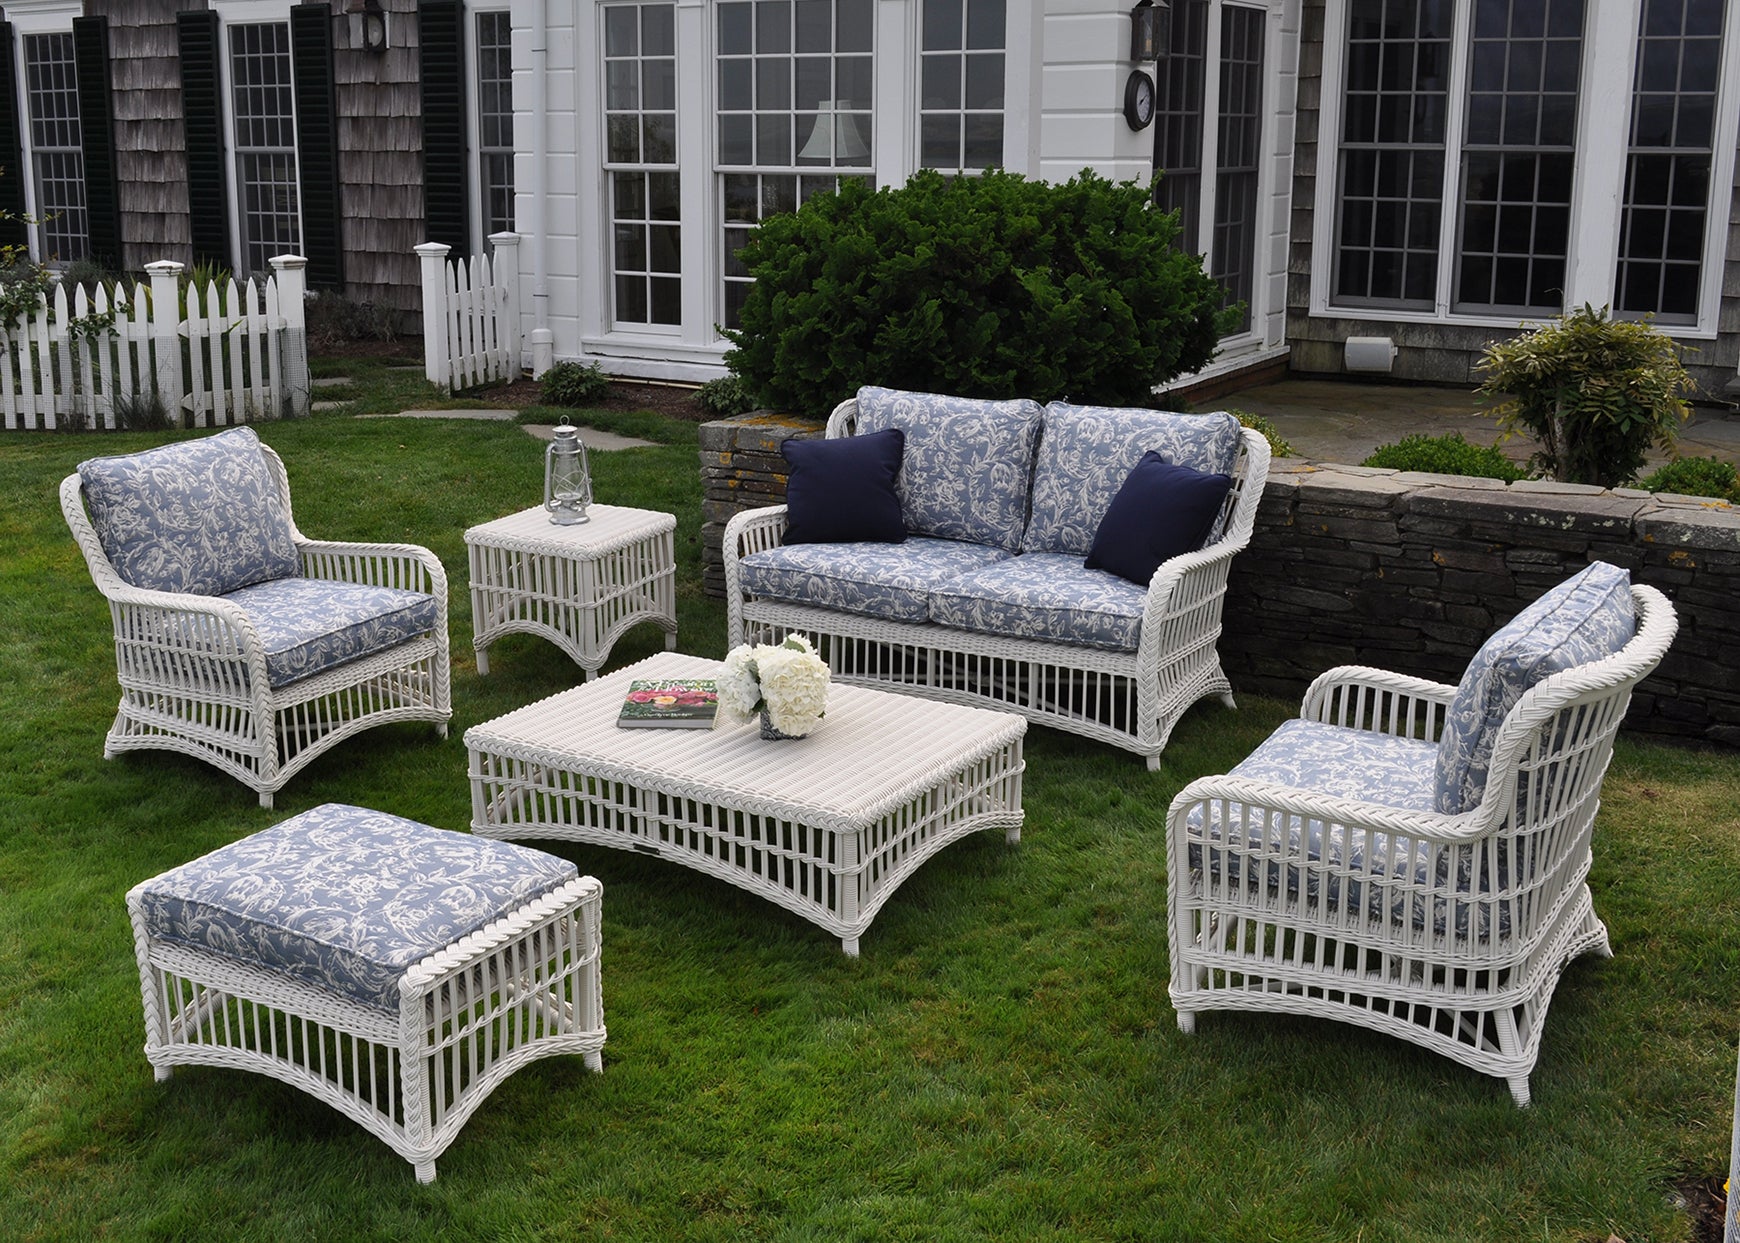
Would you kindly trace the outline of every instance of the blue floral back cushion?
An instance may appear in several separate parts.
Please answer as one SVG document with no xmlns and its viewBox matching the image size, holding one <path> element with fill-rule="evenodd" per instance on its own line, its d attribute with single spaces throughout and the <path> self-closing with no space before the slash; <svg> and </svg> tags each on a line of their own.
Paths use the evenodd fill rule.
<svg viewBox="0 0 1740 1243">
<path fill-rule="evenodd" d="M 419 961 L 576 877 L 575 864 L 535 849 L 429 827 L 403 818 L 355 806 L 327 803 L 167 872 L 139 886 L 141 908 L 150 935 L 276 971 L 379 1010 L 397 1011 L 400 978 Z"/>
<path fill-rule="evenodd" d="M 981 544 L 1014 552 L 1020 549 L 1027 520 L 1034 448 L 1041 417 L 1041 407 L 1029 400 L 994 401 L 866 387 L 858 390 L 858 434 L 898 428 L 905 436 L 904 455 L 896 485 L 906 529 L 911 533 Z"/>
<path fill-rule="evenodd" d="M 1613 655 L 1635 636 L 1636 622 L 1628 572 L 1599 560 L 1541 596 L 1496 633 L 1478 650 L 1458 685 L 1440 742 L 1435 785 L 1435 809 L 1450 815 L 1473 809 L 1483 798 L 1495 737 L 1501 723 L 1525 692 L 1553 674 Z"/>
<path fill-rule="evenodd" d="M 300 568 L 288 506 L 280 494 L 254 431 L 242 426 L 211 436 L 122 456 L 91 458 L 78 466 L 95 531 L 115 571 L 132 586 L 180 593 L 223 595 L 245 586 L 297 574 Z"/>
<path fill-rule="evenodd" d="M 1223 413 L 1195 415 L 1150 410 L 1079 406 L 1053 401 L 1046 408 L 1034 472 L 1031 515 L 1022 547 L 1025 552 L 1064 552 L 1086 557 L 1111 502 L 1147 451 L 1156 451 L 1168 464 L 1184 466 L 1204 474 L 1233 475 L 1241 445 L 1241 425 L 1234 415 Z"/>
</svg>

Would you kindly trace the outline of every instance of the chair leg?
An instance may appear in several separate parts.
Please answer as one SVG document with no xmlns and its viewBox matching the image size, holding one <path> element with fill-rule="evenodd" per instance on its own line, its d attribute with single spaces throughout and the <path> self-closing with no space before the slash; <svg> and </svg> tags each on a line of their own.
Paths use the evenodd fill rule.
<svg viewBox="0 0 1740 1243">
<path fill-rule="evenodd" d="M 1179 1030 L 1184 1034 L 1189 1035 L 1194 1034 L 1196 1018 L 1195 1013 L 1191 1011 L 1179 1010 L 1176 1013 L 1176 1019 Z"/>
<path fill-rule="evenodd" d="M 274 805 L 274 796 L 273 792 L 263 791 L 258 794 L 259 802 L 259 806 L 263 809 L 271 810 Z"/>
<path fill-rule="evenodd" d="M 1528 1077 L 1524 1076 L 1510 1077 L 1507 1081 L 1514 1101 L 1518 1108 L 1528 1108 L 1531 1102 Z"/>
<path fill-rule="evenodd" d="M 1237 705 L 1233 694 L 1229 691 L 1220 694 L 1219 699 L 1222 704 L 1229 709 L 1236 709 Z"/>
<path fill-rule="evenodd" d="M 1146 767 L 1149 772 L 1159 772 L 1161 769 L 1161 759 L 1159 755 L 1154 755 L 1146 757 Z"/>
</svg>

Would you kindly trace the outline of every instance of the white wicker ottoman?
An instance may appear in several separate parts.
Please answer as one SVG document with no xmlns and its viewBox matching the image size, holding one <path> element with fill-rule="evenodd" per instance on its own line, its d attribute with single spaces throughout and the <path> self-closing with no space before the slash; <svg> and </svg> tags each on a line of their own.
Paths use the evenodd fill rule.
<svg viewBox="0 0 1740 1243">
<path fill-rule="evenodd" d="M 141 976 L 148 1056 L 161 1082 L 181 1063 L 247 1069 L 283 1080 L 334 1106 L 412 1162 L 419 1182 L 434 1181 L 435 1161 L 494 1087 L 534 1058 L 576 1053 L 599 1072 L 605 1034 L 600 987 L 600 883 L 548 853 L 445 831 L 363 808 L 328 803 L 142 883 L 127 894 Z"/>
<path fill-rule="evenodd" d="M 829 689 L 828 713 L 815 733 L 799 740 L 763 741 L 756 725 L 720 725 L 712 731 L 616 728 L 618 710 L 632 678 L 711 678 L 719 667 L 712 661 L 667 652 L 467 730 L 475 834 L 498 838 L 550 838 L 652 853 L 754 892 L 840 937 L 846 954 L 857 955 L 861 935 L 896 888 L 936 851 L 976 831 L 1002 828 L 1011 844 L 1020 838 L 1024 721 L 1020 716 L 836 684 Z"/>
<path fill-rule="evenodd" d="M 583 668 L 588 680 L 596 677 L 616 640 L 636 623 L 653 620 L 666 630 L 666 650 L 674 649 L 676 641 L 674 542 L 675 517 L 669 513 L 593 504 L 586 524 L 555 526 L 541 506 L 467 529 L 464 536 L 468 551 L 476 662 L 479 674 L 488 674 L 488 646 L 507 633 L 531 633 L 551 640 Z"/>
</svg>

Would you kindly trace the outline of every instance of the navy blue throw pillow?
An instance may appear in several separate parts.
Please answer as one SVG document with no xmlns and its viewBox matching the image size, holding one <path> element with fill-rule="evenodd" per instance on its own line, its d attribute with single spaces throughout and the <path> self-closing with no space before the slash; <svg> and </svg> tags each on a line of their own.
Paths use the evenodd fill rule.
<svg viewBox="0 0 1740 1243">
<path fill-rule="evenodd" d="M 1115 496 L 1099 526 L 1085 562 L 1085 568 L 1101 568 L 1146 588 L 1158 566 L 1173 557 L 1202 547 L 1233 483 L 1227 474 L 1205 474 L 1184 466 L 1167 463 L 1158 452 L 1150 451 L 1144 455 Z"/>
<path fill-rule="evenodd" d="M 787 544 L 853 542 L 901 543 L 907 538 L 895 482 L 903 459 L 904 433 L 895 428 L 842 438 L 817 440 L 787 439 L 780 448 L 790 468 L 787 486 Z"/>
</svg>

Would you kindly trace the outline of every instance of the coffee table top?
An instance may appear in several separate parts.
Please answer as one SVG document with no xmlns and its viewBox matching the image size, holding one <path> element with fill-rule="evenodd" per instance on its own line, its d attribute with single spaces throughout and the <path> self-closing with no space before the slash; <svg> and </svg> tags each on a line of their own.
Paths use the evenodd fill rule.
<svg viewBox="0 0 1740 1243">
<path fill-rule="evenodd" d="M 830 685 L 827 714 L 811 736 L 791 741 L 762 740 L 757 724 L 720 722 L 713 730 L 618 728 L 615 721 L 631 681 L 637 678 L 708 678 L 717 674 L 717 661 L 675 653 L 661 653 L 587 684 L 564 691 L 467 730 L 466 747 L 621 781 L 632 785 L 798 819 L 816 826 L 853 827 L 876 819 L 972 760 L 998 751 L 1024 736 L 1027 721 L 1019 715 L 944 703 L 836 683 Z"/>
<path fill-rule="evenodd" d="M 516 551 L 538 553 L 553 551 L 564 552 L 580 549 L 601 554 L 632 543 L 662 530 L 674 530 L 676 522 L 673 514 L 630 507 L 594 504 L 587 507 L 588 522 L 566 526 L 550 523 L 548 512 L 540 505 L 472 527 L 464 532 L 464 542 Z"/>
</svg>

